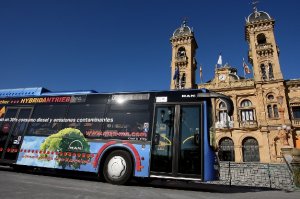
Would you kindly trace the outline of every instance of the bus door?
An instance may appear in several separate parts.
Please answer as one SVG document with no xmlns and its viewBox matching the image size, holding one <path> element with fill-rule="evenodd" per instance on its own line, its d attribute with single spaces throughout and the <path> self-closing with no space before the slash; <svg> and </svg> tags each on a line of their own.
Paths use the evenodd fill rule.
<svg viewBox="0 0 300 199">
<path fill-rule="evenodd" d="M 201 148 L 200 144 L 201 140 L 201 104 L 187 105 L 181 105 L 157 105 L 155 110 L 154 133 L 152 146 L 151 167 L 151 174 L 154 178 L 155 176 L 178 177 L 200 179 L 202 170 L 201 165 Z"/>
<path fill-rule="evenodd" d="M 2 122 L 0 126 L 0 159 L 3 160 L 14 161 L 17 159 L 17 155 L 21 146 L 21 144 L 28 122 L 29 121 L 25 121 L 30 118 L 32 112 L 32 108 L 9 107 L 8 107 Z"/>
</svg>

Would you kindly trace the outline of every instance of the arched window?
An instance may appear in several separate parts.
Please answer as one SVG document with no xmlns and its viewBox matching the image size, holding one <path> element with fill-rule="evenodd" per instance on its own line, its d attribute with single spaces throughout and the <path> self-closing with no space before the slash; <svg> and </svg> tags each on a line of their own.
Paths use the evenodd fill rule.
<svg viewBox="0 0 300 199">
<path fill-rule="evenodd" d="M 186 56 L 186 52 L 184 47 L 180 47 L 178 50 L 177 56 L 180 57 L 185 57 Z"/>
<path fill-rule="evenodd" d="M 222 121 L 227 122 L 229 119 L 229 117 L 227 113 L 227 109 L 225 103 L 223 102 L 222 101 L 219 105 L 219 121 Z"/>
<path fill-rule="evenodd" d="M 275 118 L 279 118 L 278 108 L 277 105 L 273 105 L 274 116 Z"/>
<path fill-rule="evenodd" d="M 243 161 L 246 162 L 259 162 L 260 160 L 259 151 L 259 147 L 258 143 L 256 139 L 251 137 L 248 137 L 244 139 L 242 143 Z"/>
<path fill-rule="evenodd" d="M 268 105 L 267 107 L 268 113 L 268 118 L 279 118 L 278 108 L 277 105 L 273 105 L 272 107 L 272 105 Z"/>
<path fill-rule="evenodd" d="M 181 88 L 184 88 L 186 81 L 186 77 L 185 73 L 183 73 L 180 79 L 180 84 Z"/>
<path fill-rule="evenodd" d="M 219 117 L 219 122 L 222 128 L 223 127 L 230 127 L 229 124 L 230 126 L 229 122 L 233 120 L 232 119 L 229 115 L 228 116 L 227 109 L 226 105 L 222 100 L 219 105 L 219 111 L 218 109 L 219 113 L 218 115 Z"/>
<path fill-rule="evenodd" d="M 219 104 L 219 108 L 222 109 L 226 108 L 226 105 L 223 101 Z"/>
<path fill-rule="evenodd" d="M 266 38 L 264 34 L 262 33 L 260 34 L 258 34 L 257 37 L 257 43 L 260 44 L 265 44 L 266 42 Z"/>
<path fill-rule="evenodd" d="M 299 120 L 300 118 L 300 106 L 293 106 L 292 109 L 293 115 L 293 119 Z"/>
<path fill-rule="evenodd" d="M 232 140 L 233 139 L 227 138 L 222 138 L 219 142 L 219 150 L 218 155 L 220 160 L 223 161 L 235 161 L 234 144 Z"/>
<path fill-rule="evenodd" d="M 269 63 L 269 78 L 270 80 L 274 79 L 273 68 L 271 63 Z"/>
<path fill-rule="evenodd" d="M 279 118 L 279 116 L 278 107 L 276 103 L 278 103 L 274 101 L 274 95 L 272 94 L 270 94 L 268 95 L 267 96 L 268 101 L 269 105 L 268 103 L 267 108 L 268 118 Z"/>
<path fill-rule="evenodd" d="M 268 112 L 268 118 L 273 118 L 273 113 L 272 106 L 270 105 L 267 106 Z"/>
<path fill-rule="evenodd" d="M 264 64 L 261 64 L 261 68 L 262 80 L 265 80 L 263 81 L 267 80 L 267 77 L 266 68 Z"/>
<path fill-rule="evenodd" d="M 274 100 L 274 95 L 271 94 L 267 96 L 268 100 L 270 100 L 270 101 Z"/>
<path fill-rule="evenodd" d="M 241 102 L 240 113 L 240 120 L 243 122 L 247 121 L 248 123 L 251 122 L 251 125 L 254 120 L 255 120 L 253 107 L 252 106 L 252 102 L 249 100 L 244 100 Z"/>
<path fill-rule="evenodd" d="M 241 107 L 248 107 L 252 106 L 252 102 L 249 100 L 243 100 L 241 103 Z"/>
</svg>

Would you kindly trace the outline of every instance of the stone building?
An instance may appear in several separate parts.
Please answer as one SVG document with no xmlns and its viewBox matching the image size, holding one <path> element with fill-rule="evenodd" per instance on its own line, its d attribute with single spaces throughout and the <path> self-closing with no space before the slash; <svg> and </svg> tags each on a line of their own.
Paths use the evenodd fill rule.
<svg viewBox="0 0 300 199">
<path fill-rule="evenodd" d="M 245 27 L 245 40 L 249 45 L 248 58 L 248 62 L 252 64 L 253 79 L 246 79 L 237 75 L 237 69 L 227 64 L 219 66 L 216 65 L 214 77 L 206 83 L 197 84 L 195 81 L 195 72 L 197 68 L 197 62 L 195 58 L 196 50 L 198 48 L 196 40 L 193 30 L 184 21 L 181 26 L 175 30 L 170 40 L 172 45 L 171 80 L 170 89 L 206 88 L 212 91 L 224 94 L 232 98 L 234 105 L 234 113 L 232 117 L 228 116 L 226 110 L 225 103 L 218 100 L 214 101 L 214 106 L 216 137 L 216 141 L 219 147 L 219 155 L 220 159 L 225 161 L 248 162 L 282 162 L 282 148 L 291 148 L 295 147 L 300 148 L 300 79 L 294 80 L 284 80 L 282 75 L 279 57 L 279 48 L 276 42 L 274 31 L 275 20 L 266 12 L 257 10 L 255 6 L 253 12 L 247 17 Z M 245 73 L 249 73 L 249 67 L 244 63 Z"/>
</svg>

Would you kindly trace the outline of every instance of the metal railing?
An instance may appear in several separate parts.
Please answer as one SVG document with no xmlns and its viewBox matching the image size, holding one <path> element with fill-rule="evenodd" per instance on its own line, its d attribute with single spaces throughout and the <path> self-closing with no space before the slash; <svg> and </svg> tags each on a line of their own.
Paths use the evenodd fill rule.
<svg viewBox="0 0 300 199">
<path fill-rule="evenodd" d="M 258 126 L 258 124 L 256 120 L 248 120 L 244 121 L 240 121 L 240 122 L 239 125 L 240 123 L 240 128 L 257 128 Z"/>
<path fill-rule="evenodd" d="M 232 121 L 219 121 L 215 123 L 215 128 L 233 128 L 234 126 L 234 122 Z"/>
<path fill-rule="evenodd" d="M 300 127 L 300 119 L 293 119 L 292 121 L 292 125 L 296 127 Z"/>
</svg>

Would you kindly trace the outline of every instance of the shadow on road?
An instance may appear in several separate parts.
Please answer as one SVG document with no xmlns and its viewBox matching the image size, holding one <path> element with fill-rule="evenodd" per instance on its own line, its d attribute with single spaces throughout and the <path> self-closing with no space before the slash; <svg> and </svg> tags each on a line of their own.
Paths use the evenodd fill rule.
<svg viewBox="0 0 300 199">
<path fill-rule="evenodd" d="M 268 191 L 277 190 L 275 189 L 260 187 L 238 186 L 234 186 L 214 184 L 209 184 L 197 182 L 182 181 L 170 180 L 166 180 L 152 179 L 148 182 L 140 181 L 142 180 L 133 179 L 125 186 L 151 187 L 156 188 L 160 188 L 181 190 L 200 191 L 204 192 L 223 193 L 242 193 L 253 192 Z M 98 183 L 106 183 L 97 177 L 95 173 L 79 172 L 62 170 L 46 169 L 35 168 L 27 167 L 18 167 L 14 168 L 8 167 L 4 167 L 0 166 L 0 171 L 17 172 L 24 173 L 32 175 L 40 175 L 52 177 L 67 178 L 79 180 L 98 181 L 102 181 Z"/>
<path fill-rule="evenodd" d="M 262 187 L 258 187 L 240 186 L 218 185 L 220 184 L 209 184 L 198 182 L 175 181 L 174 181 L 155 180 L 155 181 L 145 185 L 143 186 L 150 186 L 160 188 L 165 188 L 183 190 L 200 191 L 204 192 L 223 193 L 240 193 L 253 192 L 268 191 L 277 190 L 275 189 L 268 188 Z"/>
</svg>

